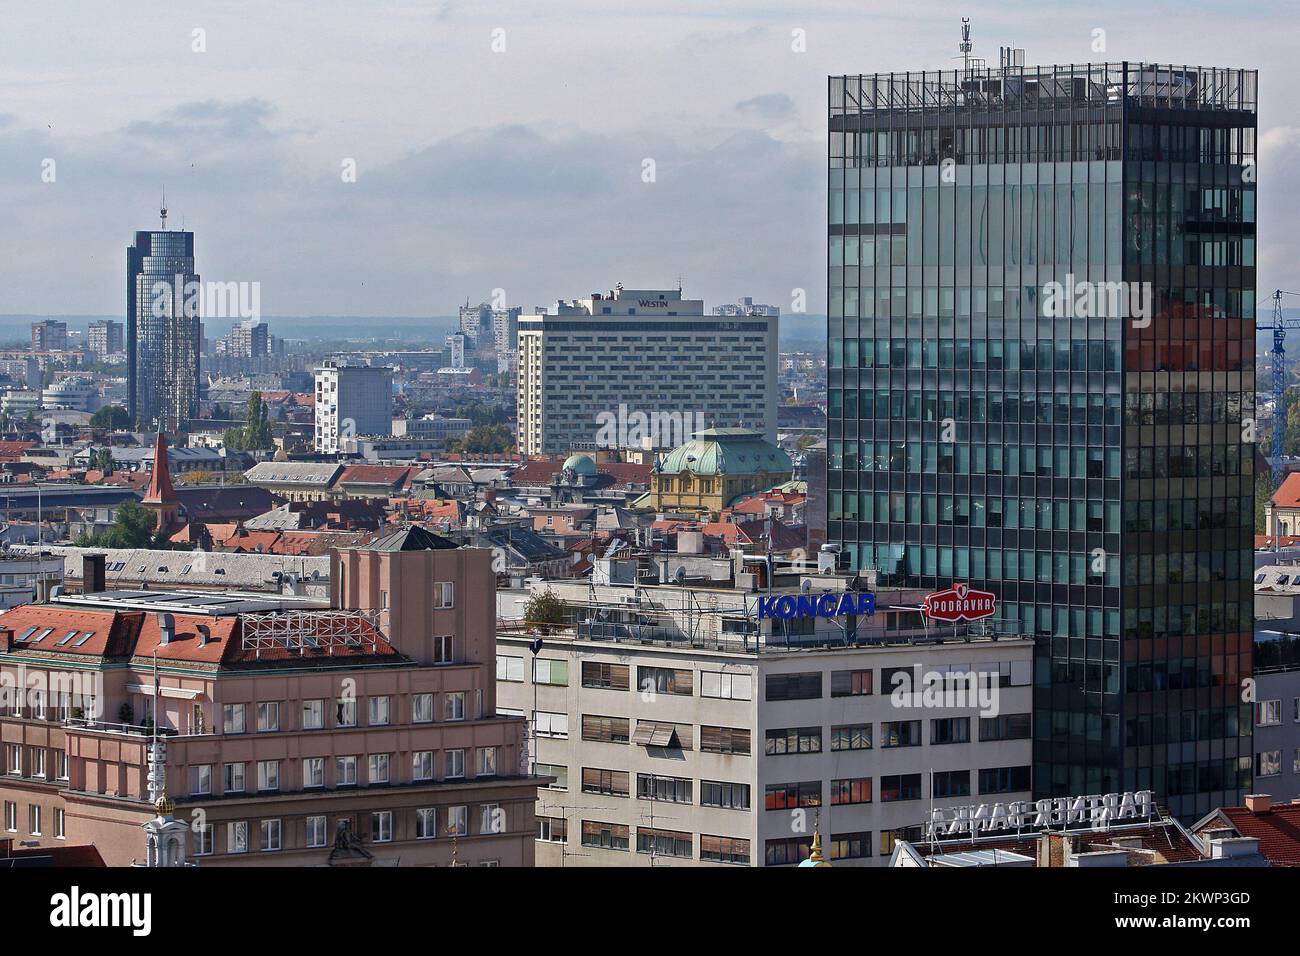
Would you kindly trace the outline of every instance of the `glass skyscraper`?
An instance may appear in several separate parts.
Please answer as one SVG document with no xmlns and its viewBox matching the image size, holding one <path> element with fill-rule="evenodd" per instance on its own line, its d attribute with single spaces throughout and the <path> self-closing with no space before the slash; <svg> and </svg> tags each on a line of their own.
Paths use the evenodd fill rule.
<svg viewBox="0 0 1300 956">
<path fill-rule="evenodd" d="M 829 84 L 828 347 L 829 353 L 828 536 L 851 567 L 879 569 L 882 582 L 939 589 L 963 581 L 998 594 L 998 628 L 1036 636 L 1034 788 L 1039 797 L 1149 789 L 1183 819 L 1241 801 L 1251 782 L 1251 706 L 1242 702 L 1242 681 L 1251 675 L 1253 444 L 1246 442 L 1254 413 L 1256 75 L 1253 71 L 1119 63 L 832 77 Z"/>
<path fill-rule="evenodd" d="M 174 433 L 183 429 L 197 413 L 200 349 L 200 311 L 199 276 L 195 274 L 192 231 L 136 231 L 134 243 L 127 248 L 126 293 L 127 297 L 126 338 L 130 414 L 137 428 Z"/>
</svg>

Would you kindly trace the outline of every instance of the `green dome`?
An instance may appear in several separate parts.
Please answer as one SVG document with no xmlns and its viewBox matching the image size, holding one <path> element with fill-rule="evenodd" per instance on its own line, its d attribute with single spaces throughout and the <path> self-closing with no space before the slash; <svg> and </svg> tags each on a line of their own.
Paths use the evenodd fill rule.
<svg viewBox="0 0 1300 956">
<path fill-rule="evenodd" d="M 792 471 L 792 460 L 784 451 L 764 439 L 761 434 L 746 429 L 732 428 L 710 428 L 697 433 L 696 438 L 668 452 L 658 470 L 664 474 L 692 473 L 696 475 L 709 476 L 725 474 L 788 473 Z"/>
<path fill-rule="evenodd" d="M 574 454 L 567 458 L 563 465 L 563 470 L 571 470 L 578 475 L 589 475 L 593 476 L 598 473 L 596 463 L 588 456 L 580 454 Z"/>
</svg>

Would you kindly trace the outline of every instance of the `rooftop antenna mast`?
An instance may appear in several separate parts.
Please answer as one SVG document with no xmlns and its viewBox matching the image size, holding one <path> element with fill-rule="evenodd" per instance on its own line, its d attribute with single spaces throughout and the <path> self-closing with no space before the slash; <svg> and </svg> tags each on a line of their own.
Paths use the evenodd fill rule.
<svg viewBox="0 0 1300 956">
<path fill-rule="evenodd" d="M 962 39 L 959 45 L 959 51 L 962 55 L 963 59 L 963 75 L 969 74 L 970 64 L 970 55 L 973 49 L 973 44 L 971 37 L 970 19 L 963 16 L 961 32 Z"/>
<path fill-rule="evenodd" d="M 162 192 L 162 198 L 160 208 L 161 230 L 166 232 L 166 223 L 168 212 L 165 195 L 165 186 Z"/>
</svg>

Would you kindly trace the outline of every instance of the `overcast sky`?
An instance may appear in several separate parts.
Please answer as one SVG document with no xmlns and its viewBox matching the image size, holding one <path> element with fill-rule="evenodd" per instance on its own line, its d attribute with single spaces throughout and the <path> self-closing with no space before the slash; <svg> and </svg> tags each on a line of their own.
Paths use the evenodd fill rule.
<svg viewBox="0 0 1300 956">
<path fill-rule="evenodd" d="M 712 304 L 747 294 L 790 310 L 792 288 L 807 289 L 809 312 L 823 310 L 826 74 L 953 67 L 962 15 L 973 20 L 975 52 L 996 63 L 999 44 L 1026 47 L 1028 63 L 1140 60 L 1259 68 L 1261 72 L 1260 300 L 1276 286 L 1300 289 L 1300 123 L 1294 7 L 1284 2 L 912 3 L 836 0 L 789 2 L 493 0 L 306 0 L 113 3 L 48 1 L 0 8 L 0 313 L 115 314 L 124 311 L 124 249 L 136 229 L 156 227 L 159 193 L 165 184 L 172 224 L 194 230 L 198 268 L 205 280 L 260 281 L 263 314 L 444 315 L 503 288 L 508 304 L 536 305 L 613 287 L 683 286 Z M 1106 53 L 1092 53 L 1094 29 L 1105 30 Z M 355 160 L 357 182 L 343 182 L 343 163 Z M 46 159 L 54 159 L 55 183 L 41 181 Z M 644 160 L 654 159 L 655 182 L 643 182 Z M 803 31 L 807 51 L 793 50 L 795 30 Z"/>
</svg>

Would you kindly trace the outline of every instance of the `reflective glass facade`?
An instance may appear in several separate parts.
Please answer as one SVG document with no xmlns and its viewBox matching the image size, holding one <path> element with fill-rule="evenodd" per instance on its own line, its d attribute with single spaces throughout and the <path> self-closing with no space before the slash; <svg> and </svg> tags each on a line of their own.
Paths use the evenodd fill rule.
<svg viewBox="0 0 1300 956">
<path fill-rule="evenodd" d="M 127 252 L 127 297 L 126 342 L 128 363 L 129 411 L 138 428 L 176 433 L 197 413 L 200 349 L 200 305 L 202 298 L 196 287 L 200 277 L 194 272 L 193 233 L 182 231 L 139 231 Z"/>
<path fill-rule="evenodd" d="M 1255 204 L 1255 74 L 1251 71 L 1095 63 L 1077 66 L 830 78 L 828 342 L 829 357 L 828 534 L 850 566 L 878 568 L 884 582 L 939 589 L 961 580 L 998 593 L 1000 629 L 1037 636 L 1034 790 L 1043 796 L 1149 788 L 1179 817 L 1240 803 L 1251 782 L 1251 720 L 1239 684 L 1249 674 L 1253 600 L 1250 582 L 1254 445 L 1243 442 L 1243 426 L 1254 414 Z"/>
</svg>

